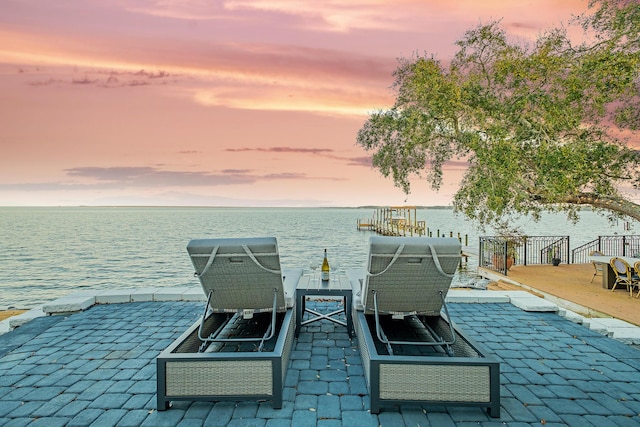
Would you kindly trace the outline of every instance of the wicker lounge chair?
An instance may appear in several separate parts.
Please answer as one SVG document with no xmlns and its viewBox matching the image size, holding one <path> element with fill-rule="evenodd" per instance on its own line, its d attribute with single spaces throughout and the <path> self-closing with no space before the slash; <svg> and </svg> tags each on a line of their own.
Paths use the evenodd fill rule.
<svg viewBox="0 0 640 427">
<path fill-rule="evenodd" d="M 486 355 L 486 351 L 463 334 L 450 320 L 445 299 L 461 257 L 461 246 L 457 239 L 413 237 L 377 237 L 370 237 L 368 266 L 366 271 L 360 272 L 353 270 L 349 272 L 354 294 L 354 320 L 371 400 L 371 412 L 376 414 L 384 403 L 408 403 L 455 404 L 486 407 L 492 416 L 499 417 L 499 363 Z"/>
<path fill-rule="evenodd" d="M 189 242 L 187 249 L 207 299 L 202 317 L 158 357 L 158 410 L 167 409 L 171 400 L 223 400 L 272 399 L 274 408 L 280 408 L 282 404 L 282 390 L 294 337 L 295 326 L 293 305 L 296 284 L 301 275 L 302 269 L 281 271 L 276 238 L 261 238 L 201 239 Z"/>
</svg>

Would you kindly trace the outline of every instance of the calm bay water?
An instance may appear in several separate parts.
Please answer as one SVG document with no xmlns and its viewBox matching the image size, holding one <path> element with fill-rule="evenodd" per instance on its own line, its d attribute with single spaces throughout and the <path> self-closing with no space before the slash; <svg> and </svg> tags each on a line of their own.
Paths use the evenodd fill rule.
<svg viewBox="0 0 640 427">
<path fill-rule="evenodd" d="M 181 286 L 197 285 L 186 250 L 187 241 L 194 238 L 276 236 L 278 243 L 283 267 L 306 267 L 321 261 L 323 249 L 327 247 L 330 260 L 345 268 L 363 266 L 366 262 L 368 238 L 375 233 L 356 230 L 357 219 L 372 218 L 373 209 L 363 208 L 111 208 L 0 208 L 0 308 L 12 307 L 25 308 L 33 307 L 74 291 L 128 288 Z M 572 248 L 604 235 L 637 233 L 638 225 L 633 223 L 631 231 L 624 231 L 624 223 L 612 223 L 600 215 L 585 210 L 579 223 L 572 225 L 561 215 L 546 214 L 540 223 L 522 223 L 528 235 L 570 235 Z M 445 209 L 419 209 L 417 218 L 426 222 L 433 235 L 452 232 L 467 235 L 469 245 L 476 248 L 480 233 L 473 224 Z"/>
</svg>

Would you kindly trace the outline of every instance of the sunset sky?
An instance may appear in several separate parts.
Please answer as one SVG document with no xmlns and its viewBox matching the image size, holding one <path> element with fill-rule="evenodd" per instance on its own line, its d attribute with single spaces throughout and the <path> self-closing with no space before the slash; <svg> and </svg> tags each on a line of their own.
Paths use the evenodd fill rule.
<svg viewBox="0 0 640 427">
<path fill-rule="evenodd" d="M 390 87 L 398 58 L 429 52 L 446 61 L 455 50 L 454 42 L 475 25 L 500 18 L 511 36 L 533 40 L 541 29 L 556 26 L 586 9 L 586 0 L 348 0 L 54 0 L 2 0 L 0 8 L 0 205 L 195 205 L 218 206 L 343 206 L 408 204 L 425 205 L 449 204 L 465 165 L 449 165 L 441 192 L 432 192 L 424 181 L 416 180 L 408 197 L 371 167 L 369 154 L 355 144 L 356 134 L 371 111 L 390 107 L 395 99 Z"/>
</svg>

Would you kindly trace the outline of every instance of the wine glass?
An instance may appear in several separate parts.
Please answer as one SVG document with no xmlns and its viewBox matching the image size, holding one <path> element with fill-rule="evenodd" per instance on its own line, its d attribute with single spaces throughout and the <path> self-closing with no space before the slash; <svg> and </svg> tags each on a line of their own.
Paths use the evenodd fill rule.
<svg viewBox="0 0 640 427">
<path fill-rule="evenodd" d="M 312 271 L 312 281 L 315 281 L 316 279 L 316 271 L 319 266 L 320 265 L 316 262 L 314 262 L 312 261 L 309 265 L 309 266 Z"/>
<path fill-rule="evenodd" d="M 332 276 L 332 280 L 335 281 L 337 277 L 337 274 L 340 270 L 340 263 L 336 261 L 335 261 L 330 264 L 330 267 Z"/>
</svg>

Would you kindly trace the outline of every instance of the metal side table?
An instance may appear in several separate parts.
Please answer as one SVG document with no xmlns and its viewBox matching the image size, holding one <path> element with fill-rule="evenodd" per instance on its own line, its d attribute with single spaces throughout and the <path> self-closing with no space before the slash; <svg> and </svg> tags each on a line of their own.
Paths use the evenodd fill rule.
<svg viewBox="0 0 640 427">
<path fill-rule="evenodd" d="M 351 314 L 352 296 L 352 291 L 350 283 L 345 274 L 336 274 L 331 277 L 329 281 L 322 281 L 318 278 L 307 275 L 301 277 L 296 288 L 296 322 L 295 335 L 298 336 L 301 326 L 324 319 L 328 320 L 346 327 L 350 337 L 354 335 L 353 323 Z M 344 305 L 342 309 L 325 314 L 306 308 L 306 296 L 317 296 L 342 297 Z M 346 322 L 332 316 L 342 314 L 340 313 L 345 312 Z M 311 314 L 312 317 L 303 321 L 304 312 Z"/>
</svg>

